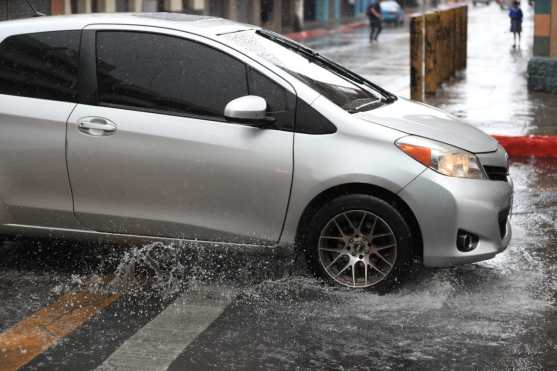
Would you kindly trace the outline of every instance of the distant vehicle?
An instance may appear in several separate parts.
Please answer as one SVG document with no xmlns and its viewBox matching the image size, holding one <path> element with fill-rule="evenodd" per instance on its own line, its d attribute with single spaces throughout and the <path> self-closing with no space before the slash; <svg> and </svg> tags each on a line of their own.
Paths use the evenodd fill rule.
<svg viewBox="0 0 557 371">
<path fill-rule="evenodd" d="M 383 17 L 383 21 L 386 23 L 391 23 L 395 24 L 400 25 L 404 24 L 404 20 L 405 16 L 404 12 L 402 8 L 396 1 L 392 0 L 389 0 L 380 2 L 381 9 L 381 13 Z"/>
<path fill-rule="evenodd" d="M 492 0 L 473 0 L 473 4 L 475 7 L 478 3 L 487 5 L 488 7 L 491 4 Z M 502 2 L 502 0 L 497 1 L 500 2 Z"/>
<path fill-rule="evenodd" d="M 490 259 L 507 247 L 511 237 L 509 215 L 512 204 L 513 183 L 508 175 L 508 155 L 494 138 L 440 110 L 396 96 L 355 73 L 300 44 L 265 29 L 215 18 L 169 13 L 62 15 L 1 23 L 0 36 L 0 237 L 9 239 L 18 236 L 101 241 L 161 241 L 186 240 L 221 244 L 295 248 L 304 255 L 313 271 L 329 282 L 353 288 L 373 288 L 384 292 L 397 283 L 414 259 L 433 268 Z"/>
</svg>

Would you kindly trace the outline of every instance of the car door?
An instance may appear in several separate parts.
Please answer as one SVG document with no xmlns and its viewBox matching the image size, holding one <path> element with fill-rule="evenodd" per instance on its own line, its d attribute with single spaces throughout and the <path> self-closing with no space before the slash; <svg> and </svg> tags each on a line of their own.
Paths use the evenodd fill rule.
<svg viewBox="0 0 557 371">
<path fill-rule="evenodd" d="M 88 38 L 96 52 L 96 78 L 88 79 L 92 90 L 99 92 L 89 104 L 78 104 L 69 120 L 67 162 L 73 191 L 76 217 L 87 227 L 105 232 L 230 242 L 275 243 L 279 239 L 288 203 L 293 169 L 293 141 L 291 105 L 293 95 L 284 87 L 277 85 L 261 74 L 254 74 L 232 51 L 224 52 L 198 38 L 156 29 L 141 28 L 132 30 L 97 29 L 95 37 Z M 262 129 L 246 125 L 228 122 L 223 118 L 224 106 L 231 100 L 241 96 L 270 90 L 269 101 L 281 101 L 283 105 L 276 114 L 279 121 L 276 129 Z M 253 89 L 248 88 L 248 74 L 252 83 Z"/>
<path fill-rule="evenodd" d="M 77 101 L 80 30 L 29 33 L 12 35 L 1 40 L 0 47 L 0 224 L 13 224 L 44 227 L 75 228 L 77 223 L 73 213 L 72 197 L 68 179 L 65 156 L 66 122 Z"/>
</svg>

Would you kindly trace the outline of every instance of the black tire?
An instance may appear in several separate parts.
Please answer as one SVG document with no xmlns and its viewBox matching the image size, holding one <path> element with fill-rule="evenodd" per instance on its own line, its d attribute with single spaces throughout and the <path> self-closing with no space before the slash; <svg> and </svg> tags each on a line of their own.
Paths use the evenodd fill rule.
<svg viewBox="0 0 557 371">
<path fill-rule="evenodd" d="M 334 285 L 342 285 L 355 288 L 359 287 L 384 293 L 389 291 L 401 282 L 411 263 L 412 252 L 414 247 L 411 229 L 406 221 L 396 208 L 387 202 L 379 198 L 363 194 L 341 196 L 328 202 L 317 211 L 305 226 L 302 226 L 299 242 L 302 248 L 309 267 L 314 275 L 322 278 L 327 282 Z M 385 256 L 390 253 L 391 264 L 388 273 L 381 272 L 381 280 L 366 287 L 358 286 L 354 280 L 354 285 L 349 285 L 339 282 L 328 273 L 320 259 L 320 254 L 324 254 L 322 245 L 323 237 L 320 233 L 325 232 L 325 228 L 330 228 L 331 221 L 341 215 L 346 215 L 351 218 L 357 218 L 360 212 L 372 219 L 374 214 L 380 222 L 384 222 L 393 235 L 387 237 L 396 240 L 395 253 L 386 251 Z M 352 270 L 365 270 L 365 284 L 368 284 L 368 276 L 374 272 L 367 264 L 362 262 L 359 268 L 355 268 L 358 263 L 349 268 L 353 277 Z M 344 244 L 342 250 L 347 259 L 357 259 L 359 253 L 354 254 L 353 250 L 349 252 L 348 243 L 343 241 L 339 243 Z M 355 233 L 361 233 L 361 237 L 355 234 L 358 239 L 364 239 L 363 224 L 366 217 L 362 217 L 359 232 L 352 228 Z M 364 248 L 368 240 L 370 250 L 374 246 L 371 242 L 374 231 L 371 231 L 363 244 Z M 375 253 L 367 251 L 365 256 L 371 264 L 372 259 L 376 259 Z M 354 244 L 350 244 L 350 249 L 355 249 Z M 355 226 L 355 223 L 349 225 L 349 218 L 346 225 Z M 363 259 L 360 254 L 359 259 Z"/>
</svg>

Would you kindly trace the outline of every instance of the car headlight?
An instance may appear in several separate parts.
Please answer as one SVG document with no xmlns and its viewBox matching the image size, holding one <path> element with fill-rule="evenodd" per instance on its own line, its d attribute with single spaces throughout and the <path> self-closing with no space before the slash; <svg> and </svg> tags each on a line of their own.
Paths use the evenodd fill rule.
<svg viewBox="0 0 557 371">
<path fill-rule="evenodd" d="M 474 154 L 453 146 L 447 144 L 424 138 L 415 136 L 406 136 L 394 142 L 401 150 L 414 159 L 433 170 L 447 176 L 476 179 L 488 179 L 478 159 Z"/>
</svg>

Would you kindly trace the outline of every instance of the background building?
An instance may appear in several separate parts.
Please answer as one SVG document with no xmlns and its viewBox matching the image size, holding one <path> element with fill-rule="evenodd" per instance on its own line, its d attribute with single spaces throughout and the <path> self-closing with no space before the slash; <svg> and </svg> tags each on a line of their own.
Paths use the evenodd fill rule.
<svg viewBox="0 0 557 371">
<path fill-rule="evenodd" d="M 262 26 L 281 32 L 288 32 L 317 27 L 334 25 L 351 20 L 355 17 L 363 17 L 366 7 L 373 0 L 29 0 L 40 11 L 47 14 L 65 14 L 98 12 L 159 11 L 174 11 L 217 16 Z M 0 0 L 0 19 L 10 19 L 31 16 L 31 11 L 23 0 Z"/>
</svg>

